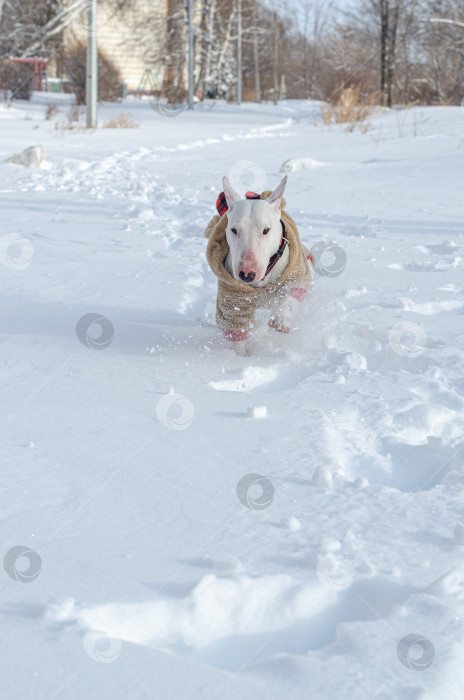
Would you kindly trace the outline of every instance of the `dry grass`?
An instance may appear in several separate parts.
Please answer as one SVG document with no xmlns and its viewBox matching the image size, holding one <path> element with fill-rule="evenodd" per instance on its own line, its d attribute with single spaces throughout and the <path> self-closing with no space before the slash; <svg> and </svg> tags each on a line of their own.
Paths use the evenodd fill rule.
<svg viewBox="0 0 464 700">
<path fill-rule="evenodd" d="M 138 128 L 139 124 L 133 120 L 132 116 L 127 112 L 121 111 L 103 124 L 103 128 Z"/>
<path fill-rule="evenodd" d="M 66 132 L 75 131 L 81 132 L 86 129 L 85 116 L 84 109 L 76 105 L 72 105 L 66 114 L 64 119 L 55 121 L 53 127 L 54 127 L 55 135 L 60 136 L 64 136 Z"/>
<path fill-rule="evenodd" d="M 59 111 L 58 106 L 56 103 L 49 103 L 46 107 L 45 115 L 45 119 L 47 120 L 51 120 L 57 113 Z"/>
<path fill-rule="evenodd" d="M 80 122 L 83 119 L 85 110 L 76 104 L 73 104 L 70 108 L 68 112 L 67 118 L 69 123 L 72 124 Z"/>
<path fill-rule="evenodd" d="M 370 127 L 370 125 L 367 119 L 373 112 L 375 108 L 375 98 L 372 93 L 367 100 L 361 100 L 359 87 L 350 86 L 337 91 L 332 101 L 321 107 L 322 116 L 325 124 L 329 125 L 334 123 L 339 124 L 348 124 L 347 131 L 353 131 L 357 125 L 362 133 L 367 133 Z"/>
<path fill-rule="evenodd" d="M 86 127 L 85 109 L 77 105 L 72 105 L 66 114 L 63 119 L 56 120 L 53 125 L 55 131 L 55 135 L 63 137 L 67 132 L 82 132 L 87 131 L 92 132 L 93 130 Z M 133 120 L 130 113 L 121 111 L 103 124 L 103 128 L 138 128 L 139 124 Z"/>
</svg>

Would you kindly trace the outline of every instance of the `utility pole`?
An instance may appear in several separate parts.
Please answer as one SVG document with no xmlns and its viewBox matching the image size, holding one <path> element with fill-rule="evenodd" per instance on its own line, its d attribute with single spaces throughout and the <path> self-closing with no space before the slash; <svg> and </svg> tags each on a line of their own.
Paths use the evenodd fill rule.
<svg viewBox="0 0 464 700">
<path fill-rule="evenodd" d="M 86 81 L 86 106 L 87 110 L 86 119 L 86 124 L 88 128 L 95 128 L 97 124 L 98 77 L 97 40 L 97 0 L 89 0 L 88 7 L 88 25 L 87 48 Z"/>
<path fill-rule="evenodd" d="M 188 0 L 188 110 L 194 110 L 194 39 L 193 16 L 193 0 Z"/>
<path fill-rule="evenodd" d="M 273 77 L 274 87 L 273 92 L 274 100 L 274 104 L 277 105 L 278 101 L 279 84 L 278 79 L 278 29 L 277 14 L 278 13 L 274 12 L 274 50 L 273 73 Z"/>
<path fill-rule="evenodd" d="M 242 99 L 242 0 L 237 0 L 237 105 L 241 105 Z"/>
<path fill-rule="evenodd" d="M 259 61 L 258 38 L 258 29 L 257 24 L 258 20 L 257 11 L 257 7 L 255 3 L 254 8 L 254 22 L 255 26 L 254 31 L 254 60 L 255 82 L 255 100 L 257 103 L 261 102 L 260 76 L 259 67 Z"/>
</svg>

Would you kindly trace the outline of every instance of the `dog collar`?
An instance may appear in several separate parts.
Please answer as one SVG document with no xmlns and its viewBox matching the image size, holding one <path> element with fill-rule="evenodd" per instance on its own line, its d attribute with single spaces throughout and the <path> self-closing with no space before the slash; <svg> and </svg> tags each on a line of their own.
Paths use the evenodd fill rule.
<svg viewBox="0 0 464 700">
<path fill-rule="evenodd" d="M 283 221 L 281 218 L 280 222 L 282 227 L 282 232 L 280 244 L 278 250 L 270 257 L 268 265 L 264 276 L 261 281 L 263 281 L 268 274 L 269 274 L 280 258 L 281 258 L 288 243 L 287 232 Z"/>
</svg>

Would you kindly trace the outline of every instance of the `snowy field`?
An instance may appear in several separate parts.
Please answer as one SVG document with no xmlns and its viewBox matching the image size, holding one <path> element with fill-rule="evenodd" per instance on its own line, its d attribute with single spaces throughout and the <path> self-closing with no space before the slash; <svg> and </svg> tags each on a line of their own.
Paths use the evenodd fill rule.
<svg viewBox="0 0 464 700">
<path fill-rule="evenodd" d="M 99 108 L 100 124 L 124 107 L 140 126 L 134 129 L 64 130 L 68 104 L 46 121 L 46 99 L 36 95 L 32 102 L 0 107 L 0 351 L 2 411 L 1 508 L 2 575 L 1 696 L 9 700 L 260 699 L 462 699 L 464 686 L 464 293 L 464 113 L 458 108 L 417 108 L 374 114 L 368 133 L 323 124 L 318 103 L 292 102 L 266 106 L 212 104 L 173 118 L 160 115 L 144 102 Z M 214 321 L 216 279 L 206 264 L 203 230 L 213 214 L 224 174 L 242 191 L 275 188 L 287 163 L 287 206 L 308 248 L 332 241 L 311 296 L 289 337 L 273 332 L 262 315 L 254 333 L 252 355 L 240 357 L 227 345 Z M 46 147 L 47 159 L 38 170 L 2 162 L 32 145 Z"/>
</svg>

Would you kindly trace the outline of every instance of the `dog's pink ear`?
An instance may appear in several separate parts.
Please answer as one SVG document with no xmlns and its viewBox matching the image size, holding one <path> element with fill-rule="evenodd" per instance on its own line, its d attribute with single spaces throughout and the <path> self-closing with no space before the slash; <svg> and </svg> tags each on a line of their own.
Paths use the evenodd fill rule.
<svg viewBox="0 0 464 700">
<path fill-rule="evenodd" d="M 281 202 L 285 189 L 287 182 L 287 177 L 286 174 L 278 186 L 271 194 L 267 199 L 267 200 L 273 207 L 279 214 L 281 210 Z"/>
<path fill-rule="evenodd" d="M 236 191 L 233 187 L 229 179 L 224 175 L 223 180 L 224 193 L 226 198 L 229 212 L 233 209 L 233 205 L 241 199 L 240 195 Z"/>
</svg>

